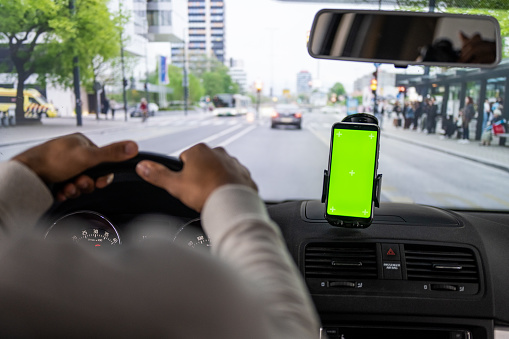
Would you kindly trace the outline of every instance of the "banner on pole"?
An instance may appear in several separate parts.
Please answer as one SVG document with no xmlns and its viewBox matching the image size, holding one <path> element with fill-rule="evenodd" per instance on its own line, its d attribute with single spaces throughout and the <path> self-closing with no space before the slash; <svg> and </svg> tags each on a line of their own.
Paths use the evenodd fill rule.
<svg viewBox="0 0 509 339">
<path fill-rule="evenodd" d="M 159 59 L 159 83 L 165 85 L 169 84 L 168 70 L 167 61 L 167 57 L 163 56 L 160 56 Z"/>
</svg>

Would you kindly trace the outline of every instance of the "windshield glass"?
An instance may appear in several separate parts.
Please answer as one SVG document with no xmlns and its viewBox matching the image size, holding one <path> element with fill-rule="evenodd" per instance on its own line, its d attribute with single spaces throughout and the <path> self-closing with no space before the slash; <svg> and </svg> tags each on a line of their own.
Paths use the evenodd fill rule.
<svg viewBox="0 0 509 339">
<path fill-rule="evenodd" d="M 219 95 L 215 95 L 212 101 L 214 105 L 216 108 L 229 107 L 235 107 L 235 101 L 232 94 L 217 94 Z"/>
<path fill-rule="evenodd" d="M 141 150 L 175 156 L 196 143 L 203 142 L 212 147 L 223 147 L 249 168 L 265 201 L 321 198 L 324 169 L 328 167 L 331 127 L 350 113 L 367 112 L 377 116 L 381 129 L 378 173 L 383 173 L 382 201 L 416 203 L 463 209 L 509 210 L 509 136 L 505 122 L 509 117 L 509 66 L 507 6 L 503 4 L 493 10 L 452 8 L 447 0 L 430 7 L 434 1 L 342 1 L 332 2 L 269 0 L 177 0 L 173 1 L 115 0 L 73 0 L 66 2 L 47 0 L 34 1 L 0 0 L 0 10 L 7 19 L 0 21 L 0 160 L 6 160 L 25 149 L 57 135 L 81 132 L 100 145 L 123 139 L 137 140 Z M 492 15 L 499 19 L 504 46 L 501 65 L 487 69 L 412 66 L 398 69 L 392 65 L 317 59 L 308 56 L 307 43 L 314 16 L 322 8 L 385 10 L 411 9 Z M 51 102 L 57 110 L 53 113 L 30 102 L 28 95 L 12 95 L 13 89 L 21 93 L 30 87 L 41 92 L 40 103 Z M 277 116 L 278 107 L 296 107 L 294 116 Z M 477 7 L 487 6 L 484 1 L 471 0 L 463 4 Z M 423 46 L 423 58 L 436 46 Z"/>
</svg>

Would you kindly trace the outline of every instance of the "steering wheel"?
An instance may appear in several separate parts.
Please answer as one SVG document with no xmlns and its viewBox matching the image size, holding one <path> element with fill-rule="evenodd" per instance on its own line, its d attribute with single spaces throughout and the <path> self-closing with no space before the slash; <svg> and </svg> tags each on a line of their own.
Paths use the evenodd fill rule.
<svg viewBox="0 0 509 339">
<path fill-rule="evenodd" d="M 181 171 L 183 164 L 180 159 L 168 156 L 147 152 L 140 152 L 137 156 L 124 162 L 110 163 L 103 163 L 81 173 L 94 179 L 113 173 L 114 177 L 113 182 L 103 189 L 97 189 L 89 194 L 83 194 L 75 199 L 69 199 L 63 202 L 55 202 L 41 219 L 52 220 L 76 210 L 92 210 L 104 213 L 128 213 L 132 214 L 161 213 L 184 217 L 195 218 L 199 216 L 197 212 L 184 205 L 177 199 L 164 190 L 148 183 L 138 176 L 134 169 L 141 160 L 149 160 L 157 162 L 174 171 Z M 50 188 L 54 196 L 65 184 L 73 181 L 76 177 Z"/>
</svg>

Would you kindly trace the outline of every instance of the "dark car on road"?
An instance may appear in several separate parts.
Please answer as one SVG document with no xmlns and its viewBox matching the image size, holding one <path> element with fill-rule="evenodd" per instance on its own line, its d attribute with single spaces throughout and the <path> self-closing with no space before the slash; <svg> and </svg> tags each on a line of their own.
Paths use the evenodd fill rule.
<svg viewBox="0 0 509 339">
<path fill-rule="evenodd" d="M 271 119 L 271 128 L 275 128 L 279 125 L 289 125 L 294 126 L 298 129 L 301 129 L 302 118 L 302 114 L 299 106 L 291 104 L 283 104 L 275 106 Z"/>
</svg>

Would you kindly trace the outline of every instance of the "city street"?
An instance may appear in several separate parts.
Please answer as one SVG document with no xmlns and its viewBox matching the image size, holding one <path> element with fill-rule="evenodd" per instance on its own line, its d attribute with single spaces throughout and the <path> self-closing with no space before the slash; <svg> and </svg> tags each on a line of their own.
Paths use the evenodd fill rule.
<svg viewBox="0 0 509 339">
<path fill-rule="evenodd" d="M 186 116 L 182 114 L 162 114 L 149 119 L 146 123 L 136 120 L 108 122 L 85 121 L 85 125 L 107 124 L 108 128 L 78 129 L 100 145 L 123 139 L 132 139 L 138 142 L 141 150 L 177 156 L 184 150 L 201 141 L 212 147 L 222 146 L 249 168 L 258 185 L 262 197 L 268 201 L 279 201 L 291 199 L 320 199 L 322 190 L 323 170 L 327 168 L 330 126 L 344 117 L 338 114 L 314 112 L 303 114 L 303 130 L 298 130 L 291 127 L 270 128 L 270 118 L 264 113 L 258 121 L 252 116 L 226 117 L 215 117 L 207 113 L 195 112 Z M 500 183 L 509 180 L 509 173 L 497 168 L 403 141 L 388 136 L 403 131 L 386 129 L 387 137 L 382 131 L 379 173 L 383 173 L 382 201 L 409 202 L 471 209 L 509 209 L 509 194 Z M 0 160 L 4 160 L 41 141 L 33 135 L 31 139 L 36 141 L 10 142 L 3 132 L 9 129 L 2 129 L 0 135 Z M 31 127 L 40 134 L 45 126 Z M 415 132 L 410 136 L 430 137 Z M 46 119 L 47 124 L 51 123 L 51 119 Z"/>
</svg>

